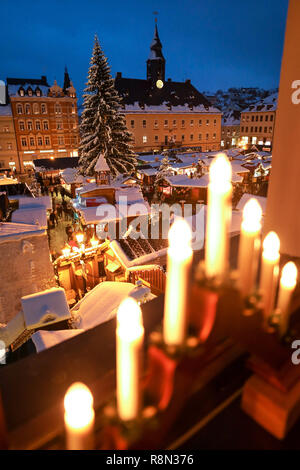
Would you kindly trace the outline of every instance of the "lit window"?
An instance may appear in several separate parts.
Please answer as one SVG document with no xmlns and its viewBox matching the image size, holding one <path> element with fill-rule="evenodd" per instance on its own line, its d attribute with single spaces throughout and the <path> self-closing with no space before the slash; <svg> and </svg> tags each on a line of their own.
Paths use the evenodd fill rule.
<svg viewBox="0 0 300 470">
<path fill-rule="evenodd" d="M 191 120 L 190 122 L 190 126 L 193 127 L 194 125 L 194 120 Z"/>
<path fill-rule="evenodd" d="M 47 109 L 46 104 L 42 103 L 44 104 L 41 104 L 41 113 L 43 114 L 47 114 Z"/>
<path fill-rule="evenodd" d="M 21 143 L 22 147 L 27 147 L 27 140 L 24 136 L 22 139 L 21 137 Z"/>
<path fill-rule="evenodd" d="M 34 137 L 31 137 L 29 138 L 30 146 L 35 146 L 35 141 Z"/>
<path fill-rule="evenodd" d="M 21 88 L 19 90 L 19 95 L 23 97 L 25 94 L 24 90 L 25 89 Z"/>
<path fill-rule="evenodd" d="M 7 148 L 8 150 L 12 150 L 12 143 L 7 143 Z"/>
<path fill-rule="evenodd" d="M 29 130 L 33 130 L 33 125 L 32 121 L 27 121 L 27 129 Z"/>
<path fill-rule="evenodd" d="M 31 96 L 33 95 L 32 90 L 30 87 L 28 90 L 28 96 L 32 97 Z"/>
<path fill-rule="evenodd" d="M 37 88 L 36 91 L 36 96 L 40 97 L 41 96 L 41 92 L 39 88 Z"/>
<path fill-rule="evenodd" d="M 206 125 L 209 125 L 209 120 L 206 120 Z"/>
<path fill-rule="evenodd" d="M 31 114 L 31 108 L 29 104 L 25 104 L 25 113 L 27 114 Z"/>
<path fill-rule="evenodd" d="M 62 122 L 57 122 L 57 130 L 62 130 L 63 128 Z"/>
<path fill-rule="evenodd" d="M 164 127 L 168 127 L 168 120 L 165 120 L 164 123 Z"/>
<path fill-rule="evenodd" d="M 35 124 L 36 130 L 40 130 L 41 129 L 41 125 L 40 121 L 36 121 Z"/>
<path fill-rule="evenodd" d="M 42 146 L 43 144 L 43 142 L 42 137 L 37 137 L 37 144 L 38 146 Z"/>
<path fill-rule="evenodd" d="M 252 137 L 252 144 L 256 144 L 257 142 L 257 137 Z"/>
<path fill-rule="evenodd" d="M 50 139 L 47 135 L 45 138 L 45 144 L 46 146 L 50 146 Z"/>
<path fill-rule="evenodd" d="M 158 120 L 155 120 L 154 123 L 154 127 L 157 128 L 158 128 Z"/>
<path fill-rule="evenodd" d="M 24 121 L 19 121 L 19 129 L 23 131 L 25 130 L 25 125 Z"/>
<path fill-rule="evenodd" d="M 271 127 L 269 127 L 269 133 L 272 133 L 273 128 Z"/>
<path fill-rule="evenodd" d="M 23 108 L 21 104 L 18 104 L 17 107 L 17 113 L 19 114 L 23 114 Z"/>
<path fill-rule="evenodd" d="M 147 143 L 147 136 L 143 136 L 143 143 Z"/>
<path fill-rule="evenodd" d="M 39 114 L 39 107 L 37 103 L 34 103 L 33 106 L 33 113 L 35 114 Z"/>
<path fill-rule="evenodd" d="M 58 136 L 58 144 L 60 145 L 64 145 L 64 137 L 62 136 Z"/>
<path fill-rule="evenodd" d="M 216 133 L 213 134 L 213 139 L 216 139 Z"/>
<path fill-rule="evenodd" d="M 55 107 L 55 113 L 57 114 L 61 114 L 62 110 L 61 109 L 61 105 L 60 104 L 56 104 Z"/>
<path fill-rule="evenodd" d="M 48 121 L 43 121 L 43 129 L 45 130 L 49 130 L 49 128 Z"/>
</svg>

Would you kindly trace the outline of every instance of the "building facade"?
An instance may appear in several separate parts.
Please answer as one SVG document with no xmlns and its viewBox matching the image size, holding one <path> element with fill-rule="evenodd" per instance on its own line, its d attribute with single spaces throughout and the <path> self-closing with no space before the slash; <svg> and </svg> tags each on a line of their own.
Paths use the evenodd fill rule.
<svg viewBox="0 0 300 470">
<path fill-rule="evenodd" d="M 8 94 L 10 99 L 17 145 L 18 158 L 22 172 L 36 158 L 53 158 L 78 156 L 79 136 L 76 92 L 66 69 L 63 88 L 59 87 L 56 82 L 50 88 L 44 75 L 39 79 L 19 79 L 7 78 Z"/>
<path fill-rule="evenodd" d="M 6 171 L 11 171 L 15 169 L 19 172 L 21 168 L 18 156 L 16 138 L 11 108 L 10 104 L 2 104 L 0 107 L 0 173 Z"/>
<path fill-rule="evenodd" d="M 183 82 L 176 82 L 169 79 L 165 80 L 165 59 L 162 53 L 162 46 L 158 34 L 157 25 L 155 25 L 154 37 L 150 47 L 150 54 L 147 61 L 146 80 L 125 78 L 118 72 L 115 79 L 115 87 L 121 97 L 128 130 L 132 133 L 134 141 L 134 150 L 138 152 L 187 147 L 192 148 L 197 148 L 203 151 L 216 150 L 220 149 L 221 139 L 221 112 L 212 106 L 208 100 L 192 85 L 190 79 Z"/>
<path fill-rule="evenodd" d="M 263 148 L 269 151 L 272 147 L 272 145 L 275 123 L 278 93 L 274 93 L 262 101 L 252 105 L 241 113 L 240 130 L 240 144 L 246 147 L 254 145 L 259 148 Z"/>
<path fill-rule="evenodd" d="M 228 149 L 234 147 L 238 145 L 240 138 L 240 112 L 235 110 L 234 110 L 229 113 L 223 115 L 222 121 L 221 140 L 221 148 Z"/>
</svg>

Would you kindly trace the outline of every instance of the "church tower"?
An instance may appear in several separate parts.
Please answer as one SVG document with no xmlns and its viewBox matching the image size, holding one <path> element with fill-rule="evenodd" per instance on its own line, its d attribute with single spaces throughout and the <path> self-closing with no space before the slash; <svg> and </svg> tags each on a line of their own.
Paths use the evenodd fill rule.
<svg viewBox="0 0 300 470">
<path fill-rule="evenodd" d="M 162 46 L 161 42 L 159 38 L 157 26 L 155 19 L 155 27 L 154 36 L 152 42 L 150 46 L 150 53 L 147 62 L 147 80 L 150 80 L 155 83 L 160 79 L 163 83 L 165 80 L 165 59 L 162 53 Z"/>
<path fill-rule="evenodd" d="M 69 75 L 67 68 L 68 67 L 65 67 L 64 80 L 63 91 L 66 92 L 66 91 L 71 85 L 71 83 Z"/>
</svg>

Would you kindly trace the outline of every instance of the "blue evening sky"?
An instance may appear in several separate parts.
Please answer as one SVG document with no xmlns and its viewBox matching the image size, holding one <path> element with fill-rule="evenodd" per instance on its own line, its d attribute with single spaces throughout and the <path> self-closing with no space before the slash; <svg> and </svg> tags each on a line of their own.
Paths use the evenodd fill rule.
<svg viewBox="0 0 300 470">
<path fill-rule="evenodd" d="M 113 76 L 120 70 L 125 77 L 146 78 L 146 62 L 154 28 L 154 11 L 158 10 L 158 26 L 166 63 L 166 78 L 170 77 L 175 80 L 191 79 L 193 84 L 201 91 L 237 86 L 254 86 L 269 88 L 278 87 L 288 0 L 125 0 L 52 0 L 48 2 L 40 0 L 1 0 L 0 5 L 1 18 L 0 79 L 8 77 L 25 77 L 38 78 L 42 75 L 46 75 L 50 84 L 56 79 L 61 86 L 65 63 L 80 95 L 84 86 L 93 44 L 93 37 L 96 32 L 110 64 Z"/>
</svg>

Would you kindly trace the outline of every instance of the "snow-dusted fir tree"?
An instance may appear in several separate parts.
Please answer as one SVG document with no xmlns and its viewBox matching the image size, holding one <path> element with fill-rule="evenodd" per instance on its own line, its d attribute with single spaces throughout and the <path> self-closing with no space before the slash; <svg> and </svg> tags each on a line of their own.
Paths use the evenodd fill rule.
<svg viewBox="0 0 300 470">
<path fill-rule="evenodd" d="M 96 35 L 89 69 L 87 85 L 84 91 L 84 96 L 82 118 L 80 129 L 81 137 L 79 166 L 81 173 L 87 175 L 92 173 L 100 154 L 104 156 L 109 167 L 113 175 L 126 172 L 131 172 L 135 169 L 136 160 L 133 152 L 131 146 L 132 139 L 131 134 L 127 131 L 125 117 L 120 111 L 120 97 L 115 89 L 107 59 L 104 54 L 98 40 Z"/>
</svg>

